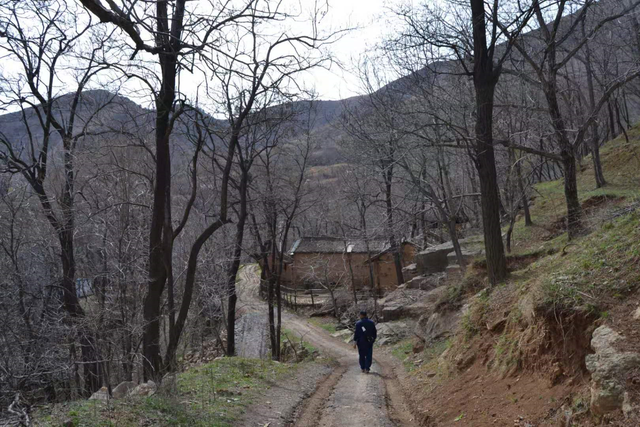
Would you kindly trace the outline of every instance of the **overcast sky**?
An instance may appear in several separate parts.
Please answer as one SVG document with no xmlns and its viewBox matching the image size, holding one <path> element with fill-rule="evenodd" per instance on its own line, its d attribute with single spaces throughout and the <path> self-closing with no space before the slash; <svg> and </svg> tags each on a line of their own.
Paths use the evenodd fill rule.
<svg viewBox="0 0 640 427">
<path fill-rule="evenodd" d="M 328 11 L 321 21 L 319 31 L 324 34 L 339 29 L 354 28 L 327 48 L 339 63 L 344 64 L 344 69 L 334 63 L 329 70 L 316 68 L 297 77 L 306 88 L 314 88 L 320 99 L 335 100 L 351 97 L 362 93 L 360 81 L 353 69 L 361 56 L 383 39 L 384 35 L 394 30 L 387 25 L 388 9 L 394 5 L 411 0 L 289 0 L 305 9 L 323 5 L 324 1 L 328 2 Z M 188 96 L 195 96 L 206 76 L 182 71 L 180 78 L 180 88 Z M 17 76 L 24 72 L 16 58 L 4 56 L 6 52 L 2 51 L 0 57 L 3 63 L 0 73 L 8 77 L 12 75 Z M 136 81 L 128 81 L 122 93 L 140 104 L 150 107 L 152 99 L 147 94 L 138 98 L 136 90 L 140 84 Z M 71 73 L 58 72 L 55 90 L 61 94 L 74 89 L 74 78 Z M 89 88 L 101 87 L 101 79 L 95 79 L 90 83 Z M 18 106 L 11 105 L 7 111 Z M 142 52 L 137 58 L 145 57 Z"/>
<path fill-rule="evenodd" d="M 325 20 L 335 27 L 359 27 L 346 35 L 330 48 L 338 60 L 347 65 L 357 62 L 358 57 L 376 44 L 390 29 L 385 26 L 385 15 L 389 6 L 399 3 L 402 0 L 328 0 L 330 10 Z M 314 85 L 321 99 L 338 100 L 359 94 L 360 84 L 357 75 L 349 70 L 343 70 L 336 66 L 329 71 L 320 69 L 314 70 L 308 78 L 310 85 Z"/>
</svg>

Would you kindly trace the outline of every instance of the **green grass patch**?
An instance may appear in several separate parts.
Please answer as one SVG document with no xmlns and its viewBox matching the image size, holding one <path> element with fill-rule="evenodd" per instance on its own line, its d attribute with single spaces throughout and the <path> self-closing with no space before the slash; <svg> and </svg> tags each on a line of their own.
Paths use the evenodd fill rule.
<svg viewBox="0 0 640 427">
<path fill-rule="evenodd" d="M 413 339 L 406 339 L 394 344 L 391 348 L 391 354 L 397 359 L 402 362 L 406 370 L 411 371 L 415 366 L 412 362 L 409 357 L 412 353 L 413 349 Z"/>
<path fill-rule="evenodd" d="M 111 426 L 136 427 L 141 425 L 166 426 L 197 426 L 224 427 L 237 425 L 236 421 L 255 397 L 257 391 L 270 387 L 271 383 L 291 372 L 292 365 L 252 359 L 234 358 L 224 358 L 177 375 L 177 394 L 169 396 L 157 394 L 147 398 L 130 398 L 105 402 L 90 400 L 77 401 L 40 409 L 36 414 L 36 425 L 47 426 L 59 426 L 67 420 L 73 421 L 75 426 Z"/>
<path fill-rule="evenodd" d="M 621 299 L 640 285 L 640 272 L 636 269 L 640 259 L 640 216 L 635 212 L 610 221 L 597 231 L 574 242 L 542 267 L 542 284 L 544 303 L 547 308 L 557 311 L 580 309 L 598 314 L 602 304 L 613 298 Z"/>
<path fill-rule="evenodd" d="M 335 319 L 329 318 L 310 318 L 309 321 L 313 324 L 323 329 L 331 334 L 337 332 L 336 323 Z"/>
<path fill-rule="evenodd" d="M 281 331 L 281 345 L 283 346 L 283 350 L 287 350 L 287 346 L 296 345 L 296 351 L 301 351 L 302 358 L 298 362 L 305 360 L 312 360 L 319 352 L 317 348 L 312 345 L 309 341 L 303 340 L 305 339 L 295 332 L 286 328 Z"/>
</svg>

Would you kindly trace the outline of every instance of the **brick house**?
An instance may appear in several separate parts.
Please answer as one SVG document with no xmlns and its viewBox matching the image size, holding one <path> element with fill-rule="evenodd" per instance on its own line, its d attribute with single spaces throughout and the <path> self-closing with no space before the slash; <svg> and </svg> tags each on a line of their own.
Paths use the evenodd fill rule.
<svg viewBox="0 0 640 427">
<path fill-rule="evenodd" d="M 373 276 L 374 286 L 381 292 L 395 289 L 398 284 L 390 246 L 387 241 L 373 240 L 369 241 L 368 246 L 364 240 L 358 239 L 347 239 L 327 237 L 304 237 L 295 241 L 287 254 L 288 258 L 281 279 L 284 286 L 299 288 L 320 288 L 320 283 L 350 286 L 352 279 L 357 289 L 371 288 L 371 276 Z M 410 242 L 402 242 L 401 258 L 403 267 L 412 263 L 416 252 L 416 245 Z"/>
</svg>

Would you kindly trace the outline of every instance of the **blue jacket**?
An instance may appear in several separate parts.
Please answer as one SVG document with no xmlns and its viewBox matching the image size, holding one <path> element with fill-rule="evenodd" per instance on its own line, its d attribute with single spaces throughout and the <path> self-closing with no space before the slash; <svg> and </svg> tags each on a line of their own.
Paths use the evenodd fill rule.
<svg viewBox="0 0 640 427">
<path fill-rule="evenodd" d="M 376 327 L 373 321 L 372 322 L 369 318 L 365 318 L 360 320 L 356 323 L 354 337 L 354 341 L 359 345 L 372 345 L 377 337 L 377 332 Z"/>
</svg>

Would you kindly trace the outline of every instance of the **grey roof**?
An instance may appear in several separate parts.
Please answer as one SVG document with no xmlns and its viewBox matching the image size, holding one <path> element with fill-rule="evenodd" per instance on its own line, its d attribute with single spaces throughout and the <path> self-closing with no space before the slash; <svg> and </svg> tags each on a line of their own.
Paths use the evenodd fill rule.
<svg viewBox="0 0 640 427">
<path fill-rule="evenodd" d="M 331 237 L 303 237 L 295 241 L 289 253 L 292 255 L 295 253 L 342 253 L 346 252 L 353 253 L 367 253 L 366 241 L 362 239 L 347 239 Z M 369 240 L 369 251 L 373 254 L 381 252 L 388 246 L 388 242 L 379 240 Z"/>
</svg>

